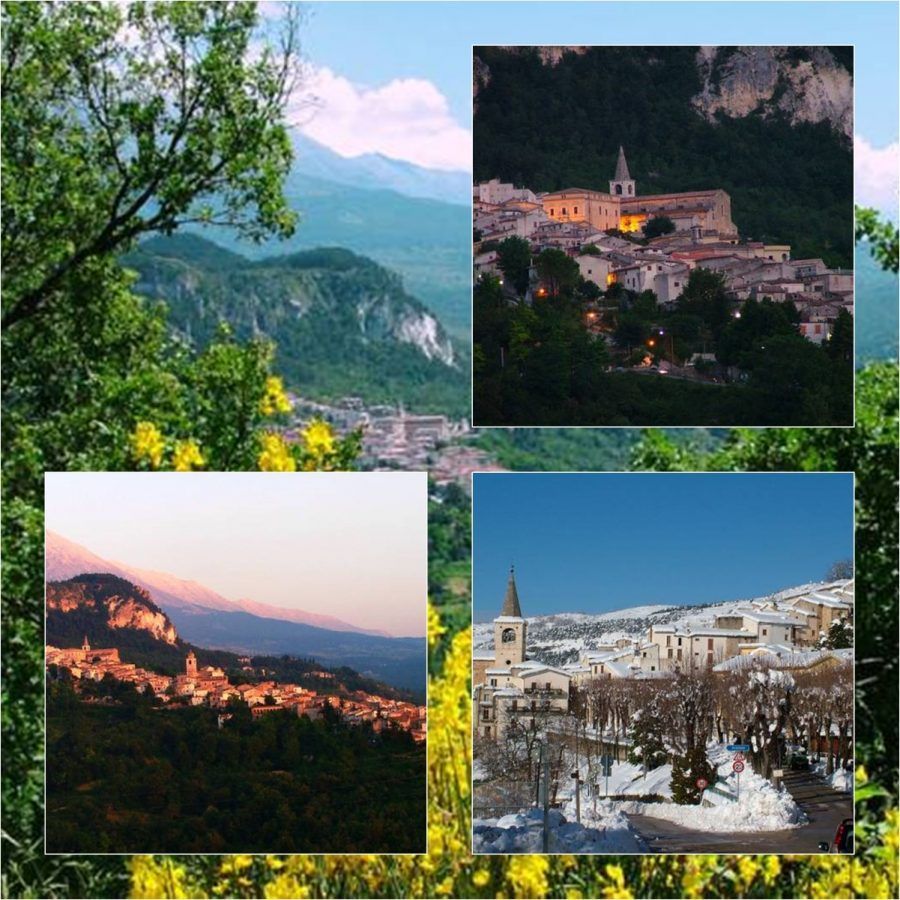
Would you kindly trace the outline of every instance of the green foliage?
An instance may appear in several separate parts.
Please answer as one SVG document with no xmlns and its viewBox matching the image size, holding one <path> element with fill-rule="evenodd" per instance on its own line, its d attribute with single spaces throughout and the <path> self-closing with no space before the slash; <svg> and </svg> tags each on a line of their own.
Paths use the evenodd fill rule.
<svg viewBox="0 0 900 900">
<path fill-rule="evenodd" d="M 685 756 L 677 756 L 673 764 L 671 784 L 673 801 L 677 804 L 686 805 L 694 805 L 699 804 L 703 791 L 696 783 L 698 779 L 702 778 L 710 785 L 715 783 L 716 777 L 716 770 L 707 760 L 705 747 L 698 746 L 688 751 Z"/>
<path fill-rule="evenodd" d="M 833 622 L 830 627 L 828 633 L 821 639 L 820 646 L 827 649 L 841 649 L 852 648 L 854 644 L 853 629 L 849 623 L 842 619 Z"/>
<path fill-rule="evenodd" d="M 871 254 L 885 270 L 897 273 L 900 262 L 900 231 L 896 225 L 885 219 L 874 208 L 856 207 L 856 218 L 855 233 L 857 241 L 864 241 L 869 244 Z"/>
<path fill-rule="evenodd" d="M 675 232 L 675 224 L 668 216 L 654 216 L 647 221 L 643 228 L 644 237 L 650 239 Z"/>
<path fill-rule="evenodd" d="M 538 277 L 551 297 L 571 293 L 578 284 L 580 279 L 580 272 L 577 262 L 562 250 L 551 248 L 542 251 L 535 259 L 535 265 Z"/>
<path fill-rule="evenodd" d="M 369 726 L 353 727 L 330 715 L 316 722 L 277 710 L 253 721 L 245 708 L 232 706 L 232 719 L 219 729 L 216 710 L 201 708 L 155 708 L 150 700 L 114 681 L 93 689 L 113 702 L 88 703 L 78 699 L 68 684 L 51 682 L 48 691 L 47 839 L 50 850 L 69 852 L 200 852 L 281 852 L 422 850 L 425 809 L 425 747 L 415 745 L 408 734 L 387 729 L 376 737 Z"/>
<path fill-rule="evenodd" d="M 6 328 L 58 303 L 73 274 L 86 264 L 102 260 L 144 232 L 170 231 L 188 221 L 222 222 L 258 238 L 270 233 L 291 234 L 294 219 L 280 189 L 292 159 L 288 135 L 280 116 L 293 86 L 297 35 L 288 17 L 283 54 L 265 46 L 251 62 L 250 51 L 258 18 L 253 3 L 146 4 L 117 5 L 21 3 L 3 6 L 3 45 L 4 267 L 3 324 Z M 132 34 L 127 42 L 121 35 L 126 26 Z"/>
<path fill-rule="evenodd" d="M 628 761 L 635 765 L 645 766 L 648 771 L 665 763 L 667 757 L 663 737 L 666 731 L 664 722 L 655 704 L 643 709 L 636 715 L 632 731 L 632 745 L 628 755 Z"/>
<path fill-rule="evenodd" d="M 531 264 L 531 250 L 530 243 L 523 238 L 513 236 L 501 241 L 497 248 L 498 258 L 498 264 L 505 277 L 520 296 L 524 296 L 529 284 L 529 272 Z"/>
<path fill-rule="evenodd" d="M 453 482 L 440 486 L 429 484 L 429 598 L 439 612 L 441 621 L 446 630 L 430 655 L 429 670 L 434 674 L 438 671 L 454 635 L 471 623 L 471 503 L 469 495 L 459 484 Z"/>
<path fill-rule="evenodd" d="M 527 48 L 477 47 L 477 59 L 488 67 L 491 76 L 479 90 L 475 121 L 474 172 L 476 182 L 496 177 L 540 191 L 553 191 L 575 186 L 604 191 L 615 169 L 619 144 L 625 146 L 631 175 L 636 178 L 638 195 L 721 188 L 731 195 L 733 218 L 741 234 L 749 239 L 791 244 L 794 258 L 822 257 L 829 265 L 850 268 L 853 250 L 848 227 L 853 211 L 851 143 L 827 123 L 791 125 L 786 116 L 755 113 L 742 117 L 719 116 L 713 123 L 699 114 L 690 101 L 703 90 L 694 47 L 606 47 L 587 48 L 582 54 L 567 54 L 555 65 L 544 65 L 536 51 Z M 565 122 L 565 128 L 546 127 L 550 123 Z"/>
</svg>

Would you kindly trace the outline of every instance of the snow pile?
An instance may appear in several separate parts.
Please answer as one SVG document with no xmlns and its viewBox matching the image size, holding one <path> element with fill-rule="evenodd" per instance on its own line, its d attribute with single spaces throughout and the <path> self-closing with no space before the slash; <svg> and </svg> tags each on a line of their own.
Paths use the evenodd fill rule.
<svg viewBox="0 0 900 900">
<path fill-rule="evenodd" d="M 675 804 L 626 802 L 619 805 L 623 812 L 660 818 L 697 830 L 713 832 L 747 832 L 783 830 L 797 827 L 808 822 L 806 817 L 786 789 L 778 790 L 767 780 L 748 769 L 741 774 L 739 801 L 733 802 L 708 790 L 704 792 L 704 801 L 716 804 L 711 806 L 679 805 Z M 719 787 L 734 795 L 737 788 L 736 776 L 730 775 Z"/>
<path fill-rule="evenodd" d="M 656 795 L 669 798 L 672 794 L 671 787 L 672 765 L 668 764 L 653 769 L 644 774 L 642 767 L 626 762 L 617 762 L 612 765 L 608 780 L 596 768 L 594 774 L 599 791 L 598 796 L 605 796 L 607 791 L 607 781 L 609 795 Z M 582 763 L 580 769 L 583 781 L 588 782 L 588 766 Z M 570 780 L 567 784 L 567 791 L 574 793 L 574 783 Z M 589 788 L 583 787 L 582 802 L 589 794 Z"/>
<path fill-rule="evenodd" d="M 554 809 L 549 812 L 550 839 L 549 850 L 553 853 L 619 853 L 640 852 L 640 846 L 625 816 L 618 811 L 608 809 L 587 825 L 568 820 L 561 811 Z M 529 810 L 495 819 L 475 819 L 473 825 L 473 849 L 475 853 L 541 853 L 543 848 L 543 811 L 535 807 Z"/>
<path fill-rule="evenodd" d="M 852 791 L 854 779 L 853 773 L 843 768 L 838 768 L 832 774 L 830 778 L 830 783 L 832 788 L 837 791 L 846 792 Z"/>
</svg>

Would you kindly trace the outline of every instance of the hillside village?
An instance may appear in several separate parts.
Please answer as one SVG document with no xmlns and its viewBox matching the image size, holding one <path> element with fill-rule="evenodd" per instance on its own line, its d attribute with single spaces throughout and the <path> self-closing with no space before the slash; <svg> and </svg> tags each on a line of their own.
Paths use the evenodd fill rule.
<svg viewBox="0 0 900 900">
<path fill-rule="evenodd" d="M 736 604 L 724 604 L 697 618 L 686 616 L 677 624 L 650 624 L 645 635 L 623 636 L 581 648 L 575 661 L 555 664 L 532 657 L 527 639 L 528 621 L 523 617 L 514 574 L 511 570 L 501 613 L 493 622 L 493 648 L 473 651 L 473 673 L 478 735 L 495 739 L 501 737 L 512 721 L 531 721 L 533 710 L 563 714 L 570 712 L 570 695 L 599 681 L 662 679 L 682 673 L 709 671 L 715 674 L 752 669 L 808 670 L 852 659 L 852 649 L 830 649 L 826 642 L 831 630 L 852 633 L 854 581 L 850 579 L 782 592 L 777 599 L 762 598 Z"/>
<path fill-rule="evenodd" d="M 546 250 L 563 251 L 577 266 L 580 277 L 590 286 L 584 305 L 584 326 L 594 335 L 612 332 L 609 300 L 619 300 L 625 290 L 635 297 L 649 290 L 660 311 L 675 312 L 693 271 L 706 270 L 720 277 L 734 317 L 738 319 L 747 300 L 792 303 L 798 312 L 797 332 L 817 345 L 830 340 L 841 311 L 853 314 L 853 272 L 829 268 L 821 258 L 792 259 L 790 245 L 743 239 L 732 220 L 730 196 L 721 189 L 641 196 L 620 146 L 617 165 L 607 191 L 579 188 L 540 193 L 495 179 L 473 186 L 474 274 L 476 281 L 490 276 L 501 279 L 508 302 L 530 304 L 555 292 L 554 285 L 540 274 L 536 258 Z M 698 351 L 686 359 L 677 359 L 669 336 L 660 331 L 660 339 L 647 345 L 649 352 L 636 363 L 647 368 L 658 362 L 660 372 L 689 377 L 697 375 L 696 366 L 715 363 L 715 354 Z M 527 241 L 533 258 L 524 290 L 517 290 L 503 275 L 501 243 L 513 237 Z M 736 378 L 737 370 L 721 373 Z"/>
<path fill-rule="evenodd" d="M 80 682 L 99 682 L 108 676 L 118 681 L 132 684 L 140 693 L 151 693 L 159 703 L 167 707 L 188 706 L 205 706 L 220 710 L 220 725 L 229 718 L 228 707 L 234 701 L 246 703 L 254 719 L 279 711 L 315 719 L 321 718 L 326 707 L 333 709 L 347 723 L 353 725 L 369 723 L 376 733 L 388 727 L 408 731 L 417 743 L 426 739 L 426 707 L 361 691 L 342 696 L 331 672 L 322 669 L 312 673 L 322 681 L 322 690 L 313 690 L 296 684 L 265 680 L 233 685 L 222 668 L 211 666 L 199 666 L 193 650 L 186 654 L 184 672 L 173 677 L 156 673 L 120 659 L 119 648 L 92 648 L 86 636 L 80 648 L 46 647 L 46 664 L 48 671 L 66 671 L 76 685 Z M 242 669 L 250 675 L 261 674 L 252 666 L 252 657 L 241 657 Z"/>
</svg>

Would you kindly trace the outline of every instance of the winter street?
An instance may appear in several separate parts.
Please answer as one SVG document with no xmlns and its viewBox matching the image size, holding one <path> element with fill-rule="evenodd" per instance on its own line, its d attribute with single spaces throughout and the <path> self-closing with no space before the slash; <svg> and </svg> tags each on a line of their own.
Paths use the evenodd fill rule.
<svg viewBox="0 0 900 900">
<path fill-rule="evenodd" d="M 717 833 L 688 828 L 674 822 L 645 815 L 634 814 L 628 815 L 629 822 L 638 833 L 648 852 L 659 853 L 681 853 L 698 852 L 731 853 L 764 852 L 774 846 L 779 847 L 779 852 L 804 854 L 817 852 L 819 842 L 832 840 L 840 821 L 853 815 L 851 795 L 833 790 L 822 778 L 808 773 L 799 772 L 786 774 L 785 785 L 809 821 L 799 827 L 774 831 Z"/>
</svg>

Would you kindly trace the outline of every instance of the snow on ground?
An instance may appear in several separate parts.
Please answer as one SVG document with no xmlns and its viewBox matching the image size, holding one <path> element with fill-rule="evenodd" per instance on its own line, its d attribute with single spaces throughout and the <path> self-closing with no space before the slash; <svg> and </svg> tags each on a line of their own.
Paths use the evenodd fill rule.
<svg viewBox="0 0 900 900">
<path fill-rule="evenodd" d="M 674 822 L 694 830 L 714 832 L 739 832 L 772 831 L 793 828 L 805 824 L 808 820 L 786 789 L 776 789 L 771 782 L 751 770 L 748 764 L 740 778 L 740 797 L 734 800 L 717 792 L 706 790 L 703 797 L 704 805 L 700 806 L 665 803 L 645 803 L 626 801 L 615 805 L 625 813 L 650 816 Z M 716 787 L 721 791 L 736 797 L 738 784 L 737 775 L 732 770 L 732 755 L 721 745 L 712 745 L 708 751 L 709 759 L 717 768 L 719 778 Z"/>
<path fill-rule="evenodd" d="M 550 853 L 639 853 L 641 848 L 627 818 L 620 812 L 610 808 L 590 819 L 590 824 L 577 824 L 573 810 L 570 818 L 559 810 L 554 809 L 549 812 L 550 833 L 549 848 Z M 473 825 L 473 848 L 475 853 L 541 853 L 543 848 L 543 810 L 535 808 L 496 819 L 475 819 Z"/>
<path fill-rule="evenodd" d="M 827 763 L 824 757 L 817 761 L 813 761 L 813 769 L 814 773 L 829 782 L 832 788 L 837 791 L 844 792 L 852 792 L 854 783 L 854 773 L 841 767 L 836 767 L 834 771 L 829 777 L 826 773 Z"/>
<path fill-rule="evenodd" d="M 672 766 L 667 764 L 651 770 L 644 775 L 642 767 L 626 762 L 617 762 L 612 765 L 608 781 L 608 795 L 657 795 L 671 798 L 671 782 Z M 604 796 L 607 791 L 607 779 L 595 768 L 594 774 L 599 788 L 599 796 Z M 581 777 L 584 782 L 588 782 L 588 766 L 582 761 L 580 768 Z M 574 782 L 569 781 L 564 794 L 574 796 Z M 583 785 L 582 792 L 582 803 L 590 795 Z"/>
</svg>

